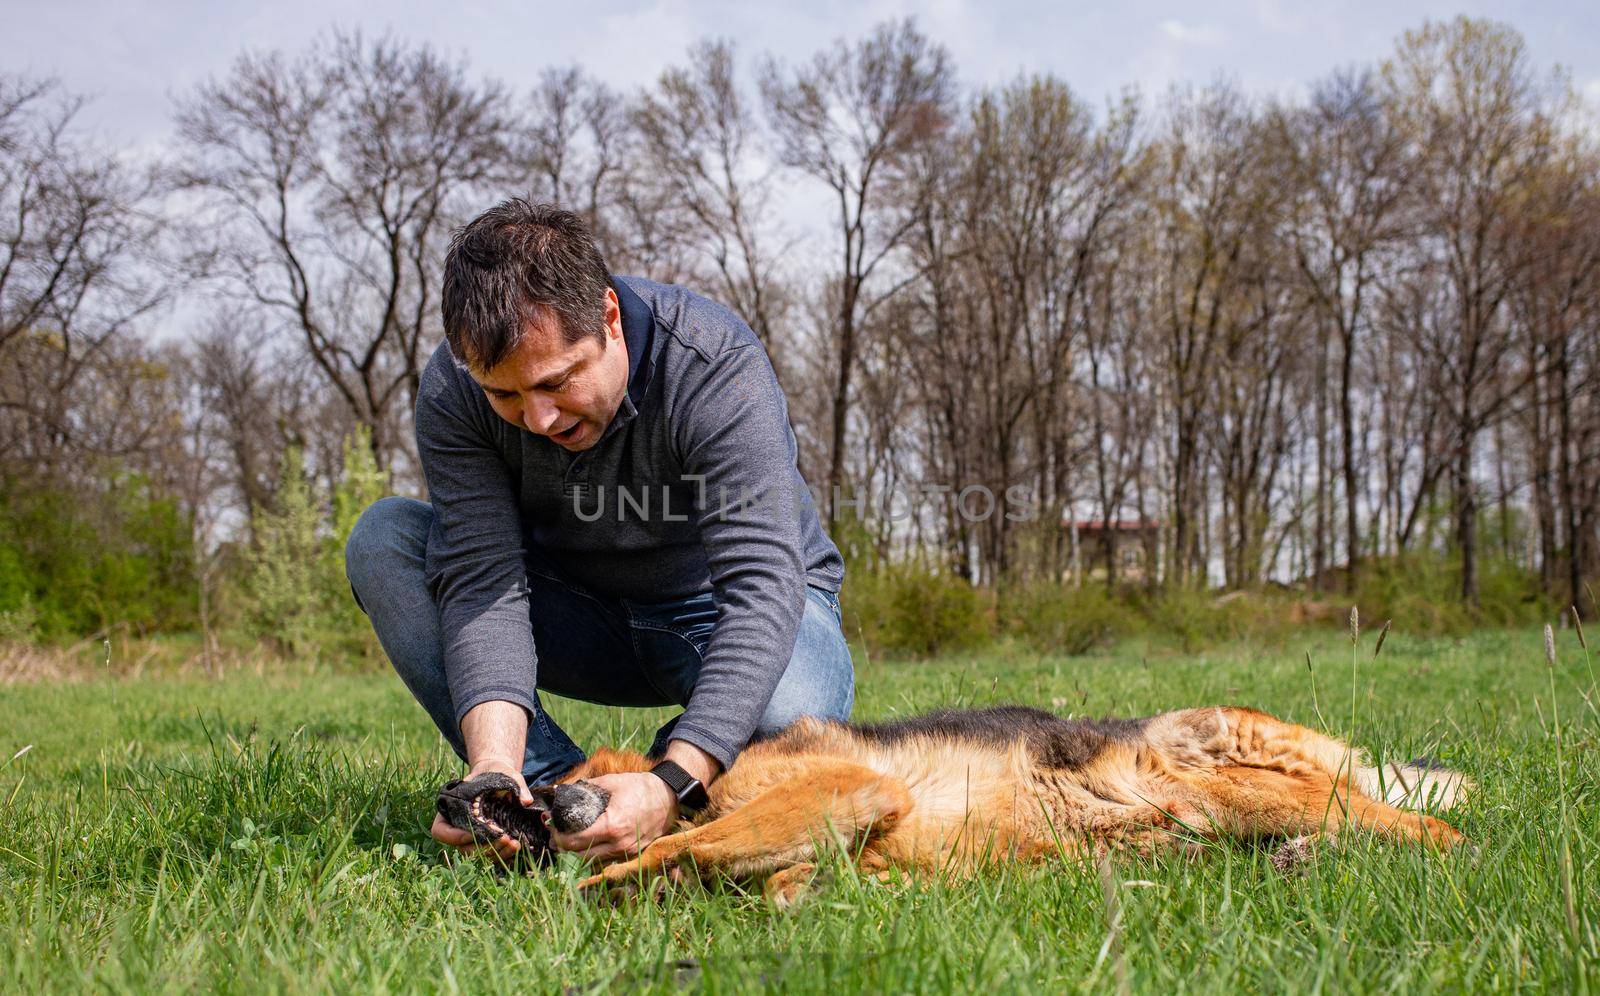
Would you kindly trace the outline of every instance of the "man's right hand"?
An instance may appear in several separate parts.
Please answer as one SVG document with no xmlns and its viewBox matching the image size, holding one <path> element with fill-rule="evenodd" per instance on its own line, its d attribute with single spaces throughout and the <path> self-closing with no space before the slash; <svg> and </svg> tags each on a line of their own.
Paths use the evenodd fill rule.
<svg viewBox="0 0 1600 996">
<path fill-rule="evenodd" d="M 464 854 L 484 853 L 496 856 L 501 860 L 509 863 L 521 847 L 510 835 L 503 835 L 492 843 L 481 844 L 476 841 L 471 833 L 453 826 L 436 813 L 431 829 L 431 834 L 435 840 Z M 474 765 L 466 776 L 469 780 L 491 771 L 502 773 L 512 778 L 518 787 L 519 800 L 524 807 L 532 806 L 533 800 L 520 771 L 516 766 L 490 760 Z"/>
<path fill-rule="evenodd" d="M 493 771 L 509 775 L 518 786 L 520 803 L 527 808 L 533 803 L 519 766 L 526 740 L 528 716 L 523 707 L 512 702 L 493 700 L 477 704 L 462 717 L 461 728 L 471 765 L 468 779 Z M 491 844 L 477 844 L 469 832 L 458 829 L 436 814 L 431 830 L 434 839 L 463 853 L 490 851 L 509 863 L 519 848 L 518 843 L 505 834 Z"/>
</svg>

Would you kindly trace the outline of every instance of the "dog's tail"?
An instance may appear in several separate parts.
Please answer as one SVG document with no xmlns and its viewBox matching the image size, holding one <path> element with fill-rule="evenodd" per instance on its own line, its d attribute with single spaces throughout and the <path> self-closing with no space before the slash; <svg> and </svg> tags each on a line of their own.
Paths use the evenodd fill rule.
<svg viewBox="0 0 1600 996">
<path fill-rule="evenodd" d="M 1401 808 L 1449 810 L 1462 801 L 1475 786 L 1472 781 L 1460 773 L 1447 768 L 1431 758 L 1423 757 L 1404 763 L 1390 763 L 1375 767 L 1361 766 L 1356 771 L 1356 787 L 1364 794 Z"/>
</svg>

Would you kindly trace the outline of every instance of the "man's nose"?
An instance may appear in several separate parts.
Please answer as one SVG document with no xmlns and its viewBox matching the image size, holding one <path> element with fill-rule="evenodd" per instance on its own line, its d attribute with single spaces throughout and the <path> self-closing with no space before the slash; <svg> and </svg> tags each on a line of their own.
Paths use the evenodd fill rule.
<svg viewBox="0 0 1600 996">
<path fill-rule="evenodd" d="M 523 419 L 525 427 L 530 431 L 539 434 L 548 434 L 560 418 L 560 411 L 550 400 L 535 392 L 526 396 L 523 405 Z"/>
</svg>

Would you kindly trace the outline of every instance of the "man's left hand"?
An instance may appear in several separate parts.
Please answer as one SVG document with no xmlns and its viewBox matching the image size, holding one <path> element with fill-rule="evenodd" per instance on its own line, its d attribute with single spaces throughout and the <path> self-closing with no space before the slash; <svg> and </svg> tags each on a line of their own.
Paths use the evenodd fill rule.
<svg viewBox="0 0 1600 996">
<path fill-rule="evenodd" d="M 634 856 L 670 829 L 679 816 L 679 803 L 671 787 L 658 775 L 644 772 L 614 774 L 595 777 L 590 781 L 612 793 L 610 801 L 599 819 L 585 830 L 571 834 L 551 833 L 551 844 L 558 849 L 578 852 L 599 863 Z M 715 758 L 701 748 L 682 740 L 671 740 L 664 755 L 708 787 L 717 777 L 720 767 Z"/>
<path fill-rule="evenodd" d="M 591 782 L 611 793 L 609 803 L 597 821 L 584 830 L 569 835 L 551 831 L 551 843 L 557 849 L 577 852 L 594 861 L 606 861 L 633 856 L 671 827 L 678 815 L 678 800 L 669 786 L 658 776 L 646 772 L 613 774 L 594 777 Z"/>
</svg>

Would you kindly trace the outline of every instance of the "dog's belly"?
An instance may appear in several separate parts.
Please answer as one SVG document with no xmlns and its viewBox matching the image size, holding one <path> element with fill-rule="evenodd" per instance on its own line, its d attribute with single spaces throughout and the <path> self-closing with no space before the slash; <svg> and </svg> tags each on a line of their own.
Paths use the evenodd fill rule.
<svg viewBox="0 0 1600 996">
<path fill-rule="evenodd" d="M 868 766 L 905 784 L 914 802 L 909 814 L 880 842 L 883 853 L 891 864 L 934 870 L 1013 857 L 1021 850 L 1030 849 L 1041 835 L 1041 806 L 1025 791 L 1021 765 L 1026 764 L 1020 743 L 1007 748 L 956 741 L 924 742 L 869 749 Z"/>
</svg>

